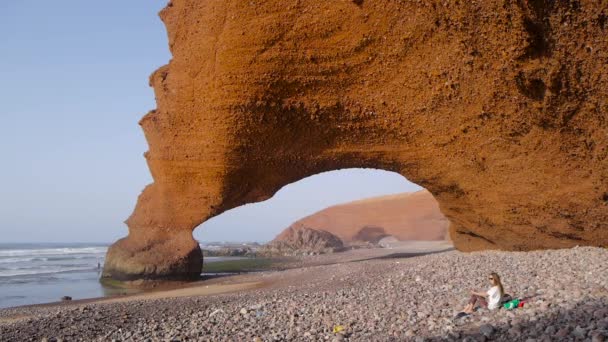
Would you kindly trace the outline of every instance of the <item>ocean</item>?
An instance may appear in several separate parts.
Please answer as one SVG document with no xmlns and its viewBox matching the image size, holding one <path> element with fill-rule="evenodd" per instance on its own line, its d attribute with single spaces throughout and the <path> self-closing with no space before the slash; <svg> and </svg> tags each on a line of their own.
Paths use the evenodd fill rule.
<svg viewBox="0 0 608 342">
<path fill-rule="evenodd" d="M 108 245 L 101 244 L 73 243 L 54 244 L 50 242 L 42 244 L 0 244 L 0 308 L 46 303 L 58 301 L 64 296 L 71 296 L 74 300 L 107 296 L 120 293 L 125 291 L 102 286 L 99 279 Z M 222 257 L 205 257 L 205 263 L 230 259 Z"/>
</svg>

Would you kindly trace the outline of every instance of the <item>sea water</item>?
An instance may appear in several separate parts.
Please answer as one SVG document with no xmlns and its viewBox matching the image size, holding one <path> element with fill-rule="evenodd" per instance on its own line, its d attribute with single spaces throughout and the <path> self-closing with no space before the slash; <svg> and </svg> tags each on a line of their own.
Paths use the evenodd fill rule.
<svg viewBox="0 0 608 342">
<path fill-rule="evenodd" d="M 99 281 L 100 274 L 107 246 L 96 244 L 0 244 L 0 308 L 57 301 L 63 296 L 70 296 L 75 299 L 105 296 L 105 292 Z"/>
<path fill-rule="evenodd" d="M 121 290 L 102 286 L 99 280 L 108 246 L 103 244 L 79 243 L 64 243 L 62 244 L 0 244 L 0 308 L 4 308 L 25 305 L 46 303 L 59 301 L 63 296 L 70 296 L 75 300 L 119 294 Z M 230 258 L 216 257 L 206 257 L 205 262 L 221 261 Z"/>
</svg>

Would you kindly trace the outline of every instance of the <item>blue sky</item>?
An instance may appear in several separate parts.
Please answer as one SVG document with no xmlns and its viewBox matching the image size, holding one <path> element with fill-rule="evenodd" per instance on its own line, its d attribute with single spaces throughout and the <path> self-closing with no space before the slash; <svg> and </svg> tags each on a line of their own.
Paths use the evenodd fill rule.
<svg viewBox="0 0 608 342">
<path fill-rule="evenodd" d="M 137 195 L 151 179 L 143 155 L 147 145 L 137 122 L 149 110 L 155 107 L 153 92 L 147 83 L 150 73 L 170 60 L 165 29 L 156 13 L 166 4 L 166 0 L 93 1 L 71 0 L 39 1 L 0 1 L 0 120 L 0 155 L 2 162 L 0 169 L 0 242 L 67 242 L 90 241 L 110 242 L 126 234 L 126 227 L 123 223 L 133 209 Z M 380 171 L 349 170 L 318 175 L 285 187 L 272 199 L 266 202 L 238 208 L 211 220 L 195 231 L 197 238 L 208 241 L 221 240 L 267 240 L 294 220 L 329 205 L 359 198 L 418 189 L 398 175 Z"/>
</svg>

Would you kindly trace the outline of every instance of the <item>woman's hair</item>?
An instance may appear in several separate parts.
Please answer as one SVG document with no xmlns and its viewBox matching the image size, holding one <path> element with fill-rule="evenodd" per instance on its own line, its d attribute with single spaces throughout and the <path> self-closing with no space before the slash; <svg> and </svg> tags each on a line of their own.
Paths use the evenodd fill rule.
<svg viewBox="0 0 608 342">
<path fill-rule="evenodd" d="M 497 273 L 493 272 L 490 275 L 491 278 L 494 286 L 498 286 L 499 288 L 500 293 L 501 297 L 504 295 L 504 289 L 500 279 L 500 277 Z"/>
</svg>

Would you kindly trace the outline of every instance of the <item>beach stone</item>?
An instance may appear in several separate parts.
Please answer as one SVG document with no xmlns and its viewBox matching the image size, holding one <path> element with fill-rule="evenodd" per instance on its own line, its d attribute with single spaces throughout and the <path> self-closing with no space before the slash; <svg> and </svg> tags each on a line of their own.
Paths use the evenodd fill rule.
<svg viewBox="0 0 608 342">
<path fill-rule="evenodd" d="M 608 317 L 608 308 L 601 308 L 603 309 L 599 309 L 593 312 L 593 317 L 598 320 Z"/>
<path fill-rule="evenodd" d="M 608 332 L 606 331 L 594 331 L 590 333 L 591 341 L 594 342 L 603 342 L 607 340 L 608 336 Z"/>
<path fill-rule="evenodd" d="M 517 326 L 514 326 L 508 330 L 508 334 L 515 337 L 519 337 L 522 333 L 521 327 Z"/>
<path fill-rule="evenodd" d="M 556 337 L 561 338 L 565 338 L 570 334 L 570 330 L 567 328 L 560 328 L 555 335 Z"/>
<path fill-rule="evenodd" d="M 558 330 L 556 326 L 550 325 L 552 326 L 548 326 L 544 331 L 544 333 L 550 336 L 552 336 L 556 334 L 557 330 Z"/>
<path fill-rule="evenodd" d="M 480 332 L 485 336 L 489 338 L 490 337 L 494 334 L 495 329 L 492 325 L 488 324 L 483 324 L 485 325 L 480 326 Z"/>
<path fill-rule="evenodd" d="M 578 326 L 571 332 L 573 333 L 571 334 L 580 339 L 584 339 L 586 336 L 586 332 L 582 327 Z"/>
</svg>

